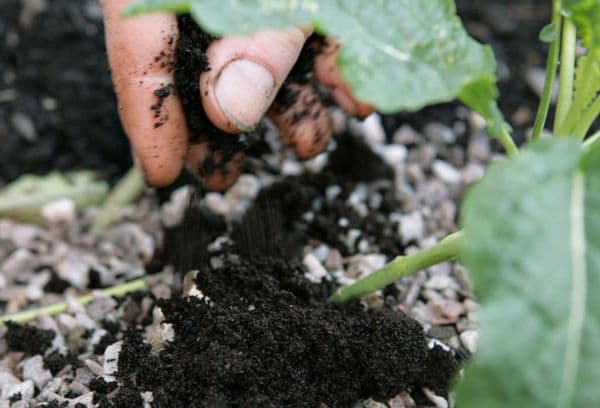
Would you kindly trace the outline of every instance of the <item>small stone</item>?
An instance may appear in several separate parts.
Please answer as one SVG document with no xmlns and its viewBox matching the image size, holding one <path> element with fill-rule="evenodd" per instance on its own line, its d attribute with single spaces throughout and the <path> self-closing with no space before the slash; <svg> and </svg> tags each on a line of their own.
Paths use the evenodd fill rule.
<svg viewBox="0 0 600 408">
<path fill-rule="evenodd" d="M 408 392 L 404 392 L 396 396 L 388 401 L 389 408 L 416 408 L 416 403 L 413 399 Z"/>
<path fill-rule="evenodd" d="M 448 163 L 444 161 L 439 160 L 435 160 L 432 165 L 432 170 L 435 176 L 444 182 L 451 185 L 457 185 L 461 183 L 462 178 L 460 173 L 455 167 Z"/>
<path fill-rule="evenodd" d="M 347 275 L 351 278 L 358 279 L 362 277 L 366 276 L 375 271 L 382 268 L 386 263 L 386 259 L 385 255 L 379 254 L 367 254 L 363 255 L 358 255 L 351 257 L 348 266 L 347 271 Z"/>
<path fill-rule="evenodd" d="M 383 127 L 381 116 L 377 113 L 373 113 L 366 118 L 361 124 L 361 127 L 364 133 L 365 138 L 367 142 L 372 145 L 382 144 L 385 143 L 386 137 L 385 131 Z"/>
<path fill-rule="evenodd" d="M 392 138 L 393 142 L 395 143 L 404 145 L 415 144 L 418 142 L 421 137 L 410 125 L 403 125 L 395 131 Z"/>
<path fill-rule="evenodd" d="M 365 239 L 361 239 L 358 244 L 357 248 L 359 252 L 364 253 L 368 252 L 370 247 L 368 241 Z"/>
<path fill-rule="evenodd" d="M 94 396 L 94 392 L 87 392 L 73 399 L 69 402 L 69 407 L 73 406 L 74 407 L 80 408 L 81 406 L 82 405 L 89 408 L 93 408 L 94 407 L 93 400 Z"/>
<path fill-rule="evenodd" d="M 468 330 L 460 333 L 460 339 L 465 348 L 472 354 L 476 352 L 478 347 L 479 339 L 480 336 L 478 331 L 474 330 Z"/>
<path fill-rule="evenodd" d="M 349 249 L 352 249 L 356 243 L 356 241 L 362 234 L 360 230 L 358 229 L 354 229 L 354 228 L 349 230 L 346 236 L 345 242 L 344 242 Z"/>
<path fill-rule="evenodd" d="M 111 375 L 115 374 L 118 370 L 118 362 L 119 354 L 121 350 L 123 342 L 122 341 L 118 341 L 106 347 L 103 357 L 103 371 L 105 375 Z"/>
<path fill-rule="evenodd" d="M 147 341 L 151 344 L 153 353 L 157 353 L 162 350 L 166 342 L 173 342 L 175 334 L 172 324 L 168 323 L 157 323 L 159 324 L 154 324 L 149 327 L 147 333 Z"/>
<path fill-rule="evenodd" d="M 452 128 L 440 123 L 428 123 L 423 130 L 424 135 L 427 139 L 439 144 L 452 144 L 456 142 L 456 135 L 452 129 Z"/>
<path fill-rule="evenodd" d="M 342 192 L 342 188 L 338 185 L 331 185 L 326 188 L 325 195 L 327 201 L 331 202 L 335 200 L 338 195 Z"/>
<path fill-rule="evenodd" d="M 309 253 L 304 256 L 303 261 L 304 266 L 308 269 L 304 276 L 312 282 L 316 283 L 320 283 L 323 278 L 327 276 L 327 271 L 320 262 L 312 253 Z"/>
<path fill-rule="evenodd" d="M 423 238 L 424 234 L 425 227 L 423 217 L 419 210 L 414 212 L 400 217 L 399 230 L 399 234 L 403 244 L 405 245 L 409 242 L 414 241 L 419 241 Z"/>
<path fill-rule="evenodd" d="M 369 399 L 355 404 L 353 408 L 387 408 L 387 405 L 383 403 L 378 402 L 372 399 Z"/>
<path fill-rule="evenodd" d="M 11 117 L 11 123 L 17 134 L 27 141 L 32 142 L 36 141 L 38 137 L 34 122 L 29 116 L 23 113 L 19 112 L 15 112 Z"/>
<path fill-rule="evenodd" d="M 15 395 L 20 393 L 21 399 L 26 401 L 32 398 L 34 394 L 34 390 L 35 386 L 33 380 L 27 380 L 17 384 L 6 384 L 2 386 L 2 395 L 1 393 L 2 400 L 8 400 Z"/>
<path fill-rule="evenodd" d="M 45 220 L 51 224 L 61 224 L 72 223 L 76 217 L 76 209 L 74 201 L 68 198 L 62 198 L 45 204 L 41 209 L 41 213 Z"/>
<path fill-rule="evenodd" d="M 330 271 L 334 271 L 339 270 L 343 267 L 343 259 L 340 253 L 337 249 L 333 248 L 329 251 L 326 261 L 325 259 L 325 264 L 326 268 Z"/>
<path fill-rule="evenodd" d="M 164 226 L 171 228 L 180 224 L 187 208 L 189 204 L 192 190 L 190 186 L 184 186 L 175 190 L 171 195 L 169 201 L 163 204 L 160 211 L 161 215 L 161 220 Z"/>
<path fill-rule="evenodd" d="M 304 162 L 304 167 L 308 172 L 313 173 L 320 173 L 325 167 L 328 163 L 328 159 L 329 155 L 327 152 L 323 152 L 315 157 Z"/>
<path fill-rule="evenodd" d="M 103 367 L 98 363 L 90 359 L 83 360 L 85 365 L 90 371 L 91 372 L 97 376 L 103 376 L 104 374 Z"/>
<path fill-rule="evenodd" d="M 478 113 L 474 111 L 471 111 L 468 117 L 469 126 L 473 132 L 480 132 L 484 131 L 487 125 L 486 121 L 484 117 Z"/>
<path fill-rule="evenodd" d="M 386 144 L 377 146 L 374 150 L 383 158 L 386 163 L 393 167 L 400 165 L 405 162 L 408 154 L 407 149 L 404 145 L 396 144 Z"/>
<path fill-rule="evenodd" d="M 330 250 L 328 246 L 324 244 L 320 244 L 322 245 L 319 245 L 310 252 L 320 261 L 318 262 L 325 262 Z"/>
<path fill-rule="evenodd" d="M 41 104 L 44 109 L 48 111 L 54 111 L 58 108 L 58 104 L 57 100 L 51 97 L 43 97 L 41 100 Z"/>
<path fill-rule="evenodd" d="M 41 355 L 37 355 L 24 361 L 21 366 L 23 371 L 23 380 L 32 380 L 38 389 L 42 389 L 52 378 L 52 374 L 49 370 L 44 368 L 44 363 L 43 359 Z"/>
<path fill-rule="evenodd" d="M 482 165 L 470 162 L 462 169 L 461 174 L 462 179 L 464 184 L 469 185 L 477 181 L 483 177 L 485 170 Z"/>
<path fill-rule="evenodd" d="M 453 278 L 447 275 L 435 275 L 430 278 L 425 284 L 425 288 L 436 290 L 443 290 L 447 288 L 458 289 L 458 285 L 456 283 Z"/>
<path fill-rule="evenodd" d="M 489 137 L 483 134 L 477 134 L 470 139 L 467 150 L 467 155 L 468 159 L 472 161 L 476 161 L 484 163 L 489 161 L 491 158 L 491 146 Z"/>
<path fill-rule="evenodd" d="M 205 194 L 204 202 L 209 209 L 215 214 L 225 216 L 229 211 L 229 205 L 225 200 L 223 194 L 214 192 L 210 192 Z"/>
<path fill-rule="evenodd" d="M 303 170 L 303 167 L 298 161 L 290 159 L 285 159 L 281 165 L 281 172 L 283 175 L 290 176 L 298 175 L 302 174 Z"/>
</svg>

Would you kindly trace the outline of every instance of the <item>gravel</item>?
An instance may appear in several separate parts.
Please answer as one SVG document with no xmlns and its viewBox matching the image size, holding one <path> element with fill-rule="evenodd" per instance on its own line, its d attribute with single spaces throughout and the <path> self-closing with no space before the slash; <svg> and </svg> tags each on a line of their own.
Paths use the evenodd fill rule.
<svg viewBox="0 0 600 408">
<path fill-rule="evenodd" d="M 175 337 L 173 328 L 163 323 L 159 309 L 154 308 L 155 296 L 167 297 L 179 290 L 180 285 L 167 265 L 162 274 L 148 277 L 151 292 L 119 301 L 98 294 L 85 308 L 72 299 L 92 288 L 114 285 L 145 275 L 156 251 L 163 246 L 162 227 L 178 227 L 192 195 L 192 188 L 184 187 L 174 191 L 162 206 L 152 192 L 125 212 L 116 225 L 101 233 L 89 232 L 94 209 L 78 215 L 64 199 L 45 207 L 46 225 L 39 227 L 0 219 L 0 312 L 7 313 L 68 299 L 68 311 L 55 317 L 40 317 L 30 324 L 52 331 L 55 335 L 48 350 L 37 354 L 8 351 L 0 327 L 0 379 L 4 401 L 21 391 L 22 400 L 35 404 L 53 401 L 92 406 L 95 394 L 93 381 L 99 377 L 110 384 L 118 362 L 122 329 L 130 323 L 145 328 L 145 335 L 155 353 Z M 456 130 L 473 129 L 475 119 L 465 114 L 463 126 L 429 125 L 422 134 L 405 124 L 392 132 L 390 140 L 404 144 L 387 143 L 380 115 L 373 115 L 363 122 L 337 123 L 340 128 L 348 127 L 365 138 L 393 171 L 393 183 L 358 183 L 343 199 L 354 215 L 337 219 L 344 232 L 340 239 L 351 251 L 350 256 L 344 256 L 328 242 L 310 241 L 305 244 L 302 260 L 310 281 L 335 280 L 343 284 L 352 283 L 382 267 L 391 260 L 367 232 L 357 227 L 355 216 L 362 220 L 388 205 L 387 193 L 399 199 L 399 207 L 390 210 L 386 223 L 395 231 L 407 254 L 432 245 L 444 236 L 456 230 L 457 203 L 466 187 L 481 177 L 486 163 L 492 159 L 490 142 L 477 131 L 471 131 L 464 148 L 454 146 L 458 138 Z M 478 305 L 472 298 L 462 268 L 454 263 L 444 263 L 400 280 L 362 300 L 365 307 L 382 308 L 386 304 L 418 320 L 430 338 L 461 355 L 470 355 L 477 349 L 478 333 L 472 319 Z M 248 171 L 227 193 L 208 193 L 196 204 L 231 223 L 240 218 L 262 189 L 285 175 L 319 171 L 329 161 L 327 152 L 308 162 L 301 162 L 290 156 L 280 144 L 274 143 L 271 151 L 264 154 L 263 160 L 249 161 Z M 341 185 L 331 184 L 303 217 L 311 220 L 320 215 L 325 202 L 334 203 L 345 190 Z M 416 407 L 414 399 L 406 392 L 387 402 L 389 407 Z M 445 406 L 446 399 L 422 389 L 432 406 Z M 227 248 L 227 240 L 222 236 L 210 245 L 216 250 Z M 154 396 L 144 392 L 143 403 L 150 406 Z M 360 406 L 385 406 L 370 399 Z M 212 302 L 196 289 L 197 293 L 186 293 Z M 211 262 L 223 261 L 214 257 Z"/>
</svg>

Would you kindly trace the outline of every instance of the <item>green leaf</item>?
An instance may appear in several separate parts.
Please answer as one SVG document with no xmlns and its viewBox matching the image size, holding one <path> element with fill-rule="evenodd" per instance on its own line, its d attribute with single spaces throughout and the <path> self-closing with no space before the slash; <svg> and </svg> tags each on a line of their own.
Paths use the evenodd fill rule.
<svg viewBox="0 0 600 408">
<path fill-rule="evenodd" d="M 556 24 L 551 23 L 543 27 L 539 34 L 539 39 L 543 42 L 550 43 L 556 40 L 559 36 L 560 31 L 559 30 Z"/>
<path fill-rule="evenodd" d="M 176 13 L 185 13 L 189 12 L 189 0 L 145 0 L 132 4 L 124 9 L 124 15 L 131 16 L 151 12 L 160 11 L 164 11 Z"/>
<path fill-rule="evenodd" d="M 481 336 L 479 349 L 458 386 L 458 405 L 462 408 L 531 407 L 593 407 L 600 401 L 600 388 L 596 385 L 600 374 L 600 349 L 596 346 L 600 335 L 600 236 L 600 146 L 592 147 L 585 153 L 575 139 L 569 138 L 537 141 L 513 159 L 505 159 L 491 166 L 483 180 L 467 194 L 463 211 L 462 225 L 466 232 L 460 258 L 469 271 L 481 308 L 478 314 Z"/>
<path fill-rule="evenodd" d="M 565 14 L 573 20 L 577 28 L 578 34 L 582 39 L 584 46 L 597 58 L 600 53 L 600 0 L 562 0 L 562 7 Z"/>
<path fill-rule="evenodd" d="M 277 0 L 188 0 L 187 7 L 198 23 L 206 30 L 218 35 L 247 33 L 266 27 L 278 28 L 301 24 L 311 24 L 318 31 L 340 39 L 343 45 L 338 62 L 348 83 L 358 98 L 373 104 L 382 112 L 394 112 L 402 110 L 417 110 L 427 105 L 449 101 L 457 97 L 463 88 L 475 84 L 493 88 L 480 94 L 489 96 L 495 93 L 495 61 L 491 49 L 478 43 L 469 37 L 456 14 L 455 6 L 452 0 Z M 157 8 L 161 3 L 170 10 L 169 1 L 143 0 L 132 7 L 129 12 Z M 485 106 L 485 114 L 490 101 L 480 101 L 474 106 Z"/>
<path fill-rule="evenodd" d="M 45 176 L 23 175 L 12 183 L 0 190 L 0 217 L 5 217 L 25 222 L 42 222 L 40 210 L 46 204 L 61 198 L 69 198 L 73 200 L 78 210 L 101 203 L 108 193 L 108 186 L 105 182 L 97 180 L 93 173 L 86 171 L 80 171 L 63 174 L 54 172 Z"/>
</svg>

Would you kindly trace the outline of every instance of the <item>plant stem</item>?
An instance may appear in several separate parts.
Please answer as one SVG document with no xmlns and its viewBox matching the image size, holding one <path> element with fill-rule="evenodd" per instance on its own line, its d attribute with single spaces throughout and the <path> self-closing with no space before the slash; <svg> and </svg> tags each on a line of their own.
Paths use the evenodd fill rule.
<svg viewBox="0 0 600 408">
<path fill-rule="evenodd" d="M 399 256 L 382 268 L 363 278 L 353 284 L 339 288 L 330 298 L 331 301 L 338 304 L 343 304 L 353 299 L 359 298 L 369 293 L 382 288 L 400 278 L 411 274 L 436 264 L 456 258 L 463 233 L 459 231 L 446 237 L 437 244 L 431 247 L 414 254 L 406 256 Z"/>
<path fill-rule="evenodd" d="M 112 190 L 98 213 L 92 223 L 92 229 L 96 231 L 100 230 L 113 223 L 116 219 L 120 210 L 126 205 L 132 202 L 141 195 L 145 187 L 145 183 L 140 171 L 134 165 Z"/>
<path fill-rule="evenodd" d="M 581 116 L 578 122 L 573 130 L 572 134 L 579 138 L 581 140 L 583 140 L 586 134 L 593 123 L 600 113 L 600 97 L 597 97 L 591 106 L 586 109 Z"/>
<path fill-rule="evenodd" d="M 551 43 L 547 60 L 544 88 L 542 94 L 535 121 L 531 139 L 535 140 L 539 138 L 546 122 L 548 112 L 551 102 L 552 93 L 554 86 L 558 62 L 558 58 L 560 47 L 560 36 L 556 36 L 558 37 Z M 562 19 L 560 13 L 560 0 L 553 0 L 552 24 L 560 31 Z"/>
<path fill-rule="evenodd" d="M 554 125 L 555 132 L 559 128 L 566 117 L 573 100 L 573 88 L 575 67 L 576 47 L 576 27 L 570 18 L 563 18 L 562 33 L 562 39 L 560 69 L 559 90 Z"/>
<path fill-rule="evenodd" d="M 510 134 L 506 128 L 502 127 L 502 130 L 498 138 L 500 142 L 503 146 L 507 153 L 509 157 L 513 157 L 518 153 L 518 149 L 515 143 Z"/>
<path fill-rule="evenodd" d="M 8 321 L 12 321 L 16 323 L 25 323 L 34 319 L 41 315 L 53 316 L 65 312 L 68 307 L 66 302 L 61 302 L 55 304 L 7 315 L 0 317 L 0 327 Z M 109 296 L 122 297 L 129 293 L 147 289 L 147 285 L 143 277 L 126 283 L 108 288 L 101 291 L 104 295 Z M 93 294 L 89 294 L 76 298 L 77 302 L 83 305 L 90 303 L 95 297 Z"/>
</svg>

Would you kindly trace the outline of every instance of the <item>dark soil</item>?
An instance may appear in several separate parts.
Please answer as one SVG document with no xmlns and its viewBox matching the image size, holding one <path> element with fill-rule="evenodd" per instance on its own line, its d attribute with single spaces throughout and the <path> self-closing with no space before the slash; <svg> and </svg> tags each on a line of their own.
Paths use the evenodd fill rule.
<svg viewBox="0 0 600 408">
<path fill-rule="evenodd" d="M 5 338 L 9 350 L 16 351 L 21 351 L 31 355 L 42 354 L 51 344 L 54 335 L 54 331 L 41 329 L 28 325 L 19 325 L 8 321 L 7 326 L 8 329 Z"/>
<path fill-rule="evenodd" d="M 436 349 L 428 350 L 421 326 L 416 322 L 393 312 L 369 314 L 355 305 L 345 312 L 326 302 L 326 286 L 306 282 L 301 266 L 276 258 L 263 258 L 254 260 L 232 261 L 217 270 L 201 270 L 197 280 L 198 286 L 210 300 L 191 297 L 170 299 L 159 303 L 169 323 L 173 324 L 177 337 L 158 357 L 152 355 L 137 333 L 131 332 L 126 338 L 119 360 L 119 379 L 128 385 L 120 388 L 115 398 L 119 399 L 125 394 L 139 396 L 139 391 L 152 391 L 156 406 L 193 406 L 206 407 L 244 406 L 317 407 L 321 402 L 333 407 L 348 407 L 360 400 L 371 396 L 390 397 L 404 390 L 411 390 L 426 386 L 443 395 L 458 364 L 451 355 Z M 127 401 L 132 407 L 136 401 Z"/>
<path fill-rule="evenodd" d="M 157 302 L 165 316 L 165 321 L 173 325 L 176 336 L 159 354 L 154 355 L 140 333 L 133 329 L 127 333 L 119 360 L 118 380 L 123 384 L 116 393 L 98 398 L 102 406 L 138 406 L 141 391 L 152 391 L 156 406 L 193 406 L 206 407 L 249 406 L 317 407 L 321 402 L 333 407 L 348 407 L 367 397 L 388 398 L 407 390 L 418 397 L 421 387 L 428 387 L 440 395 L 446 395 L 449 383 L 459 367 L 455 355 L 438 348 L 429 349 L 421 324 L 390 309 L 368 312 L 356 301 L 343 310 L 327 301 L 336 286 L 331 282 L 312 283 L 304 277 L 304 269 L 296 260 L 306 240 L 321 240 L 330 243 L 345 230 L 337 225 L 338 217 L 347 216 L 366 225 L 356 226 L 375 241 L 385 242 L 398 234 L 371 225 L 373 219 L 352 216 L 352 209 L 343 205 L 346 196 L 361 182 L 379 180 L 388 176 L 390 169 L 364 143 L 345 135 L 331 156 L 330 164 L 321 174 L 289 177 L 262 191 L 242 220 L 231 232 L 235 245 L 222 251 L 223 266 L 209 267 L 211 255 L 203 248 L 226 229 L 223 221 L 205 211 L 189 211 L 181 227 L 170 232 L 167 243 L 176 242 L 176 246 L 167 250 L 180 270 L 198 269 L 196 284 L 205 297 L 177 297 Z M 323 207 L 313 222 L 302 221 L 304 213 L 312 208 L 332 183 L 343 186 L 339 197 Z M 366 159 L 358 171 L 350 171 L 355 153 Z M 340 242 L 340 250 L 346 253 L 356 252 Z M 398 247 L 389 247 L 389 252 L 400 253 Z M 95 390 L 102 395 L 103 386 Z M 389 205 L 397 208 L 397 201 Z"/>
</svg>

